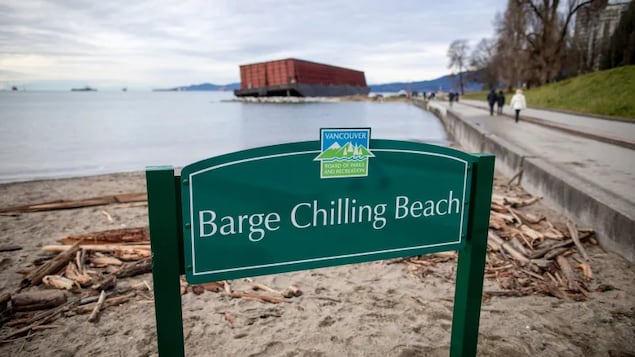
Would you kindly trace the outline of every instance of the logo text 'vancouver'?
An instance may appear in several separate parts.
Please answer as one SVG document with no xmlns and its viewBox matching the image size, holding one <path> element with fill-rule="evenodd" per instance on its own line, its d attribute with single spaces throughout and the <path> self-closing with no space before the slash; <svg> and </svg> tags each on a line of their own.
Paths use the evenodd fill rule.
<svg viewBox="0 0 635 357">
<path fill-rule="evenodd" d="M 368 175 L 368 166 L 369 158 L 374 157 L 369 147 L 370 139 L 370 128 L 364 128 L 362 129 L 321 129 L 321 153 L 313 160 L 320 161 L 320 172 L 321 178 L 359 177 Z"/>
</svg>

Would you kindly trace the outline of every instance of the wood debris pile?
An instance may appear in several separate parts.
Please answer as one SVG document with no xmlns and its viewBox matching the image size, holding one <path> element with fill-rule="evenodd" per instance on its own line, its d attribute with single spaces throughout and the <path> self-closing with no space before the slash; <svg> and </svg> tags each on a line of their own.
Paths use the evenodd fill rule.
<svg viewBox="0 0 635 357">
<path fill-rule="evenodd" d="M 41 248 L 47 255 L 34 260 L 32 268 L 22 272 L 24 276 L 15 292 L 0 294 L 0 344 L 40 329 L 56 327 L 50 322 L 59 317 L 71 314 L 89 314 L 88 321 L 98 322 L 100 310 L 127 302 L 133 299 L 151 301 L 153 297 L 150 284 L 146 280 L 128 281 L 124 279 L 151 272 L 152 265 L 148 231 L 145 227 L 104 231 L 59 239 L 60 244 Z M 567 222 L 566 232 L 557 228 L 545 217 L 529 213 L 522 209 L 538 201 L 539 197 L 521 199 L 519 193 L 506 196 L 494 195 L 491 210 L 485 278 L 497 280 L 500 290 L 484 292 L 486 296 L 521 296 L 535 294 L 551 295 L 563 299 L 583 300 L 589 296 L 589 284 L 592 278 L 591 263 L 583 244 L 596 244 L 591 230 L 579 230 L 573 223 Z M 283 290 L 277 290 L 255 282 L 251 291 L 233 291 L 229 283 L 225 281 L 190 286 L 182 279 L 181 294 L 191 292 L 198 295 L 208 291 L 219 293 L 228 298 L 240 298 L 275 304 L 287 302 L 303 293 L 296 287 L 291 286 Z M 0 209 L 0 214 L 15 214 L 46 210 L 64 209 L 113 204 L 126 205 L 145 205 L 145 193 L 106 196 L 72 201 L 58 201 Z M 437 264 L 457 258 L 455 251 L 397 260 L 407 263 L 412 270 L 424 275 Z M 233 317 L 225 312 L 225 320 L 232 325 Z M 3 252 L 21 248 L 13 246 L 6 246 Z M 612 288 L 600 284 L 598 291 Z M 506 188 L 497 188 L 496 192 L 505 192 Z"/>
<path fill-rule="evenodd" d="M 3 328 L 0 334 L 0 342 L 6 342 L 39 329 L 56 327 L 50 323 L 60 316 L 76 314 L 90 314 L 87 321 L 98 322 L 100 310 L 112 306 L 116 306 L 134 299 L 138 300 L 153 301 L 153 296 L 150 284 L 145 280 L 133 282 L 124 279 L 150 273 L 152 268 L 149 236 L 146 228 L 130 228 L 104 231 L 62 238 L 59 245 L 49 245 L 42 248 L 46 255 L 35 260 L 32 269 L 21 272 L 25 275 L 15 292 L 0 294 L 0 324 Z M 298 288 L 293 286 L 281 291 L 276 290 L 261 284 L 253 284 L 253 290 L 261 290 L 267 293 L 248 291 L 232 291 L 229 282 L 218 282 L 189 286 L 183 278 L 181 285 L 181 294 L 190 292 L 199 295 L 207 291 L 223 293 L 230 298 L 241 298 L 276 304 L 290 301 L 289 299 L 303 294 Z"/>
<path fill-rule="evenodd" d="M 494 296 L 523 296 L 535 294 L 548 295 L 567 300 L 584 300 L 589 297 L 590 283 L 593 278 L 590 259 L 583 244 L 598 244 L 593 237 L 593 231 L 586 229 L 579 229 L 568 220 L 566 232 L 557 228 L 546 217 L 526 212 L 523 208 L 532 205 L 542 197 L 531 197 L 524 199 L 512 196 L 502 196 L 494 194 L 491 205 L 485 278 L 495 280 L 501 290 L 484 290 L 485 297 Z M 448 252 L 404 259 L 411 269 L 425 276 L 435 264 L 457 258 L 455 252 Z M 596 290 L 606 290 L 612 287 L 600 285 Z"/>
<path fill-rule="evenodd" d="M 151 254 L 147 229 L 141 228 L 112 230 L 62 238 L 59 245 L 49 245 L 42 248 L 45 255 L 37 258 L 29 269 L 22 271 L 24 276 L 13 293 L 3 293 L 0 305 L 0 324 L 3 328 L 0 340 L 7 341 L 43 328 L 50 328 L 53 320 L 64 314 L 89 314 L 88 321 L 97 322 L 102 309 L 124 303 L 134 298 L 151 299 L 150 286 L 144 282 L 118 284 L 123 279 L 151 272 Z"/>
</svg>

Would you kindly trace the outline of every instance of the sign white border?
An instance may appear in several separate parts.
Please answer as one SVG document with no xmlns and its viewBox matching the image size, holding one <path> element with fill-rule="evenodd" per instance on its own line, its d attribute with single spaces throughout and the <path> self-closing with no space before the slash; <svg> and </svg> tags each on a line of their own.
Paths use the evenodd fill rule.
<svg viewBox="0 0 635 357">
<path fill-rule="evenodd" d="M 457 241 L 416 246 L 358 253 L 316 258 L 257 265 L 239 267 L 209 271 L 197 271 L 196 264 L 194 228 L 191 224 L 190 233 L 190 237 L 192 264 L 192 276 L 201 276 L 222 273 L 289 265 L 321 261 L 373 255 L 395 252 L 437 247 L 448 245 L 459 244 L 462 242 L 464 227 L 465 198 L 467 182 L 468 161 L 448 155 L 423 151 L 396 149 L 373 149 L 372 152 L 392 152 L 432 156 L 442 157 L 448 159 L 458 161 L 464 164 L 463 192 L 461 203 L 461 212 L 459 234 Z M 188 177 L 189 183 L 189 201 L 190 223 L 194 222 L 193 206 L 194 188 L 193 180 L 195 176 L 207 172 L 225 167 L 247 162 L 263 160 L 280 157 L 321 153 L 321 150 L 312 150 L 310 151 L 305 151 L 285 153 L 242 159 L 213 166 L 197 171 L 190 173 Z"/>
</svg>

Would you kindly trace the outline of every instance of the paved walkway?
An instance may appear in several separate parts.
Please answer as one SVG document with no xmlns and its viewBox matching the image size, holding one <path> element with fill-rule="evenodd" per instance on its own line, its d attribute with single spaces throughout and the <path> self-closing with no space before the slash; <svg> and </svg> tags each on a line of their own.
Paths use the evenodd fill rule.
<svg viewBox="0 0 635 357">
<path fill-rule="evenodd" d="M 531 123 L 522 120 L 518 123 L 508 116 L 490 116 L 489 111 L 473 107 L 485 105 L 485 102 L 461 100 L 461 102 L 453 104 L 452 111 L 466 120 L 484 128 L 487 133 L 494 134 L 518 146 L 530 155 L 542 158 L 606 192 L 608 196 L 618 197 L 628 201 L 631 216 L 635 216 L 635 150 L 629 148 L 574 135 L 570 133 Z M 567 124 L 581 128 L 597 130 L 602 129 L 605 133 L 625 139 L 635 141 L 635 124 L 540 110 L 528 109 L 523 113 L 540 119 L 556 121 L 566 120 Z M 434 104 L 448 108 L 448 103 L 439 101 Z M 511 114 L 511 108 L 504 111 Z"/>
<path fill-rule="evenodd" d="M 587 116 L 537 109 L 528 108 L 525 110 L 521 111 L 521 116 L 535 118 L 552 124 L 563 129 L 569 129 L 583 133 L 588 137 L 598 136 L 596 139 L 632 148 L 635 148 L 635 120 L 632 122 L 628 122 L 604 119 Z M 474 100 L 461 100 L 461 103 L 480 108 L 483 108 L 487 113 L 489 110 L 487 102 Z M 509 116 L 515 116 L 514 112 L 508 104 L 503 107 L 503 113 Z"/>
</svg>

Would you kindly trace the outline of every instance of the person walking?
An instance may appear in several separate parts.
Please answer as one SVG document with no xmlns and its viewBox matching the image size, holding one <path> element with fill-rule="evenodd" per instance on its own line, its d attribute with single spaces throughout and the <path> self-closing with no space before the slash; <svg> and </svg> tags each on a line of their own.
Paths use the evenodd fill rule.
<svg viewBox="0 0 635 357">
<path fill-rule="evenodd" d="M 487 100 L 489 107 L 490 111 L 490 115 L 493 115 L 494 109 L 494 104 L 496 103 L 497 99 L 497 95 L 495 91 L 495 89 L 491 89 L 487 96 Z"/>
<path fill-rule="evenodd" d="M 517 89 L 515 94 L 512 98 L 510 104 L 511 108 L 516 111 L 515 112 L 515 122 L 518 123 L 519 119 L 519 115 L 521 110 L 526 109 L 526 100 L 522 90 L 521 89 Z"/>
<path fill-rule="evenodd" d="M 497 96 L 497 114 L 502 114 L 503 112 L 503 107 L 505 103 L 505 96 L 503 91 L 501 90 L 499 90 L 499 92 Z"/>
</svg>

